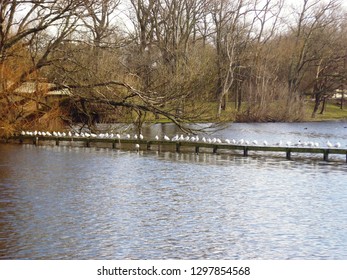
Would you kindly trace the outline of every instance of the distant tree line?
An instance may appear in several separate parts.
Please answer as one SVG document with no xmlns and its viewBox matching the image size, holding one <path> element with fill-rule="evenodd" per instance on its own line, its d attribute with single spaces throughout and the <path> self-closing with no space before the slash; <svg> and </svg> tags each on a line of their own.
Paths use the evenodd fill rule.
<svg viewBox="0 0 347 280">
<path fill-rule="evenodd" d="M 339 88 L 343 94 L 346 82 L 347 28 L 346 11 L 341 0 L 302 0 L 294 4 L 284 0 L 43 0 L 2 0 L 0 4 L 0 134 L 8 135 L 27 127 L 53 127 L 80 120 L 91 127 L 97 122 L 131 121 L 140 128 L 145 120 L 162 118 L 172 121 L 183 129 L 186 122 L 221 120 L 229 117 L 239 121 L 294 121 L 303 119 L 306 101 L 314 99 L 313 118 L 329 97 Z M 56 104 L 46 104 L 40 91 L 28 92 L 18 91 L 19 86 L 29 82 L 55 84 L 54 90 L 68 89 L 74 94 Z M 228 111 L 232 105 L 234 110 Z"/>
</svg>

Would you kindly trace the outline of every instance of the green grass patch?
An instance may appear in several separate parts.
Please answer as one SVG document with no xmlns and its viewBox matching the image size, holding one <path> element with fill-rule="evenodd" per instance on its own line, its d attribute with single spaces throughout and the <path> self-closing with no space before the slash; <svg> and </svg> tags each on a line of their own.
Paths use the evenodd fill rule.
<svg viewBox="0 0 347 280">
<path fill-rule="evenodd" d="M 340 105 L 336 104 L 336 101 L 329 101 L 326 105 L 325 110 L 322 115 L 320 112 L 321 106 L 317 112 L 315 118 L 312 118 L 311 116 L 314 106 L 314 102 L 309 102 L 307 108 L 307 115 L 310 116 L 306 119 L 309 121 L 323 121 L 336 120 L 340 120 L 347 119 L 347 103 L 342 110 L 340 107 Z"/>
<path fill-rule="evenodd" d="M 221 116 L 217 118 L 217 102 L 206 101 L 206 102 L 197 101 L 190 109 L 187 105 L 185 108 L 188 112 L 196 110 L 202 112 L 200 118 L 192 120 L 192 122 L 201 122 L 199 123 L 210 122 L 220 123 L 229 122 L 235 122 L 237 114 L 243 114 L 247 108 L 247 103 L 243 102 L 240 113 L 239 111 L 238 113 L 234 102 L 227 102 L 226 110 L 221 112 Z M 314 106 L 314 101 L 309 101 L 305 104 L 304 115 L 299 121 L 314 121 L 347 120 L 347 101 L 344 109 L 342 110 L 335 100 L 327 102 L 324 113 L 320 115 L 320 108 L 315 118 L 311 117 Z M 284 110 L 283 105 L 281 109 L 280 103 L 269 104 L 264 113 L 261 109 L 258 117 L 256 113 L 253 117 L 252 122 L 257 121 L 262 121 L 261 116 L 264 115 L 274 116 L 274 121 L 281 121 L 285 122 L 287 117 L 281 117 L 279 114 Z M 158 118 L 152 113 L 147 113 L 144 122 L 147 123 L 170 123 L 172 121 L 162 116 Z M 294 120 L 288 119 L 289 122 Z M 264 121 L 267 121 L 266 117 Z"/>
</svg>

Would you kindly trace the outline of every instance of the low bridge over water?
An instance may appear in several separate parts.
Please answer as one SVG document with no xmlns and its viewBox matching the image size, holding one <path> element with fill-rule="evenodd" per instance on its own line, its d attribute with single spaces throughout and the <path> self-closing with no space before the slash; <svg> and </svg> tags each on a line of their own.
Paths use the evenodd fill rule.
<svg viewBox="0 0 347 280">
<path fill-rule="evenodd" d="M 107 138 L 95 137 L 55 136 L 25 135 L 20 135 L 8 139 L 11 141 L 17 141 L 20 143 L 31 143 L 35 145 L 38 145 L 42 143 L 52 142 L 58 146 L 61 144 L 66 145 L 67 141 L 71 146 L 75 143 L 79 143 L 89 148 L 93 144 L 106 144 L 115 149 L 128 148 L 139 150 L 150 150 L 156 147 L 159 151 L 166 147 L 170 147 L 177 152 L 181 152 L 183 150 L 190 150 L 196 153 L 210 151 L 214 153 L 227 150 L 240 151 L 243 156 L 247 156 L 252 152 L 270 152 L 283 153 L 287 159 L 292 159 L 293 153 L 308 154 L 321 154 L 324 161 L 329 161 L 329 155 L 345 155 L 345 160 L 347 163 L 347 149 L 343 148 L 335 148 L 331 147 L 327 148 L 311 147 L 285 146 L 257 145 L 244 145 L 224 143 L 212 143 L 200 142 L 182 141 L 160 140 L 128 139 Z"/>
</svg>

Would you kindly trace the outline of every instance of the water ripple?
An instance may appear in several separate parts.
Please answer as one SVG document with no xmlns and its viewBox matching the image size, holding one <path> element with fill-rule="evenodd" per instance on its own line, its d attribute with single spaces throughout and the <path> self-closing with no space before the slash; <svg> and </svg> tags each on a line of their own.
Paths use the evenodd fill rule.
<svg viewBox="0 0 347 280">
<path fill-rule="evenodd" d="M 144 152 L 140 153 L 100 149 L 18 146 L 0 146 L 2 156 L 0 160 L 0 259 L 347 259 L 347 230 L 344 225 L 347 218 L 347 190 L 345 186 L 347 168 L 345 164 L 327 163 L 316 161 L 287 161 L 279 158 L 245 157 L 230 155 Z"/>
</svg>

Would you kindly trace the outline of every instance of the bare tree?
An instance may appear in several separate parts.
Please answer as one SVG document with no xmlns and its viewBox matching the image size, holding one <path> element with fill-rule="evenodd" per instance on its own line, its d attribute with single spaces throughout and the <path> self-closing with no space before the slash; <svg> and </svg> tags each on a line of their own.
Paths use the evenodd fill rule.
<svg viewBox="0 0 347 280">
<path fill-rule="evenodd" d="M 327 3 L 316 0 L 313 1 L 309 0 L 304 0 L 300 10 L 296 14 L 296 23 L 292 28 L 294 35 L 295 47 L 293 51 L 288 73 L 289 98 L 292 98 L 295 93 L 299 91 L 300 84 L 304 76 L 309 64 L 313 60 L 317 60 L 317 57 L 313 56 L 311 50 L 315 42 L 313 39 L 314 34 L 323 30 L 333 22 L 335 18 L 330 16 L 340 5 L 339 0 L 329 0 Z"/>
<path fill-rule="evenodd" d="M 250 11 L 250 3 L 247 1 L 241 0 L 234 2 L 225 0 L 221 1 L 214 1 L 211 13 L 213 19 L 215 31 L 215 40 L 217 59 L 218 79 L 217 102 L 217 116 L 221 116 L 221 111 L 226 109 L 227 97 L 229 92 L 235 80 L 235 73 L 240 66 L 241 68 L 239 57 L 247 42 L 247 36 L 249 24 L 247 21 L 247 17 Z"/>
<path fill-rule="evenodd" d="M 47 112 L 55 111 L 64 120 L 84 122 L 93 129 L 96 122 L 134 122 L 140 130 L 144 121 L 162 117 L 170 120 L 183 128 L 186 121 L 210 121 L 215 115 L 210 104 L 217 105 L 217 118 L 226 109 L 230 96 L 235 97 L 235 116 L 240 120 L 296 120 L 303 109 L 308 95 L 315 99 L 314 116 L 336 88 L 344 88 L 346 58 L 343 25 L 344 21 L 339 0 L 304 0 L 292 9 L 292 13 L 283 17 L 284 0 L 224 0 L 220 1 L 194 0 L 130 0 L 130 18 L 134 26 L 126 32 L 120 31 L 119 14 L 125 2 L 118 0 L 54 0 L 50 1 L 2 0 L 0 6 L 0 124 L 13 132 L 21 127 L 36 125 Z M 74 94 L 69 99 L 53 107 L 42 99 L 45 93 L 38 85 L 36 91 L 25 93 L 18 89 L 28 81 L 39 83 L 55 83 L 54 89 L 70 90 Z M 29 106 L 34 113 L 28 116 Z"/>
<path fill-rule="evenodd" d="M 84 25 L 90 32 L 92 36 L 93 56 L 95 63 L 95 71 L 97 72 L 99 68 L 102 61 L 102 50 L 114 47 L 115 42 L 112 42 L 112 37 L 117 37 L 116 32 L 117 29 L 115 15 L 116 10 L 119 5 L 120 1 L 110 0 L 84 0 L 86 11 L 82 18 Z"/>
<path fill-rule="evenodd" d="M 341 40 L 343 36 L 338 28 L 333 27 L 319 33 L 319 40 L 318 37 L 316 47 L 318 47 L 317 56 L 321 59 L 311 62 L 312 73 L 315 69 L 315 75 L 311 75 L 310 80 L 308 77 L 308 87 L 312 89 L 312 96 L 315 101 L 311 117 L 315 119 L 315 117 L 320 105 L 322 104 L 320 114 L 323 114 L 327 100 L 333 96 L 338 90 L 343 89 L 346 79 L 346 67 L 345 62 L 347 58 L 345 48 L 344 40 Z"/>
<path fill-rule="evenodd" d="M 22 119 L 24 110 L 23 105 L 33 99 L 33 96 L 20 94 L 15 89 L 25 82 L 36 78 L 41 69 L 53 63 L 51 59 L 50 55 L 74 29 L 76 23 L 78 19 L 80 1 L 67 1 L 63 0 L 47 1 L 1 1 L 0 8 L 0 82 L 1 101 L 0 119 L 8 122 L 7 127 L 11 127 L 15 129 Z M 13 66 L 20 61 L 24 63 L 19 67 Z"/>
<path fill-rule="evenodd" d="M 267 115 L 272 113 L 271 104 L 277 101 L 279 95 L 277 71 L 278 71 L 278 64 L 275 49 L 276 41 L 276 37 L 278 37 L 281 27 L 280 19 L 283 6 L 283 0 L 277 1 L 268 0 L 266 1 L 254 1 L 253 8 L 249 15 L 250 23 L 246 40 L 244 53 L 242 57 L 243 67 L 238 69 L 237 73 L 237 83 L 236 90 L 237 96 L 235 104 L 243 119 L 248 116 L 249 120 L 263 120 L 268 117 Z M 241 109 L 242 95 L 247 102 L 242 111 Z"/>
</svg>

